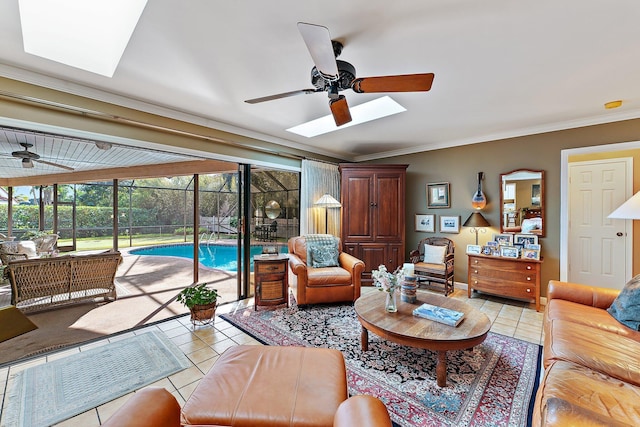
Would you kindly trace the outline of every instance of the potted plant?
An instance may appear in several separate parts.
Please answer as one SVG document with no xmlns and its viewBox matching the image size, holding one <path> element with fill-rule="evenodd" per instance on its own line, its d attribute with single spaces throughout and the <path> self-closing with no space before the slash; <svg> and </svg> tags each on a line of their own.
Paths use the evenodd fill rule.
<svg viewBox="0 0 640 427">
<path fill-rule="evenodd" d="M 177 297 L 177 301 L 182 303 L 190 310 L 192 325 L 211 323 L 215 315 L 215 310 L 219 295 L 216 289 L 208 288 L 206 282 L 188 287 L 182 290 Z"/>
</svg>

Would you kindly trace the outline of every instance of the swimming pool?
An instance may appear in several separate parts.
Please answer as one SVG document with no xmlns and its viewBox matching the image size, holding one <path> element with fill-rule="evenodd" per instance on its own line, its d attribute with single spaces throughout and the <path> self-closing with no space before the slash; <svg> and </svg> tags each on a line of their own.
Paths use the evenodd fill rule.
<svg viewBox="0 0 640 427">
<path fill-rule="evenodd" d="M 237 271 L 237 246 L 224 244 L 199 244 L 199 261 L 203 266 L 230 271 Z M 193 259 L 193 243 L 163 245 L 131 250 L 131 254 L 139 255 L 162 256 L 172 256 Z M 262 246 L 251 246 L 250 252 L 251 258 L 251 263 L 250 268 L 253 269 L 253 256 L 262 253 Z M 277 246 L 280 252 L 286 253 L 289 249 L 285 246 Z"/>
</svg>

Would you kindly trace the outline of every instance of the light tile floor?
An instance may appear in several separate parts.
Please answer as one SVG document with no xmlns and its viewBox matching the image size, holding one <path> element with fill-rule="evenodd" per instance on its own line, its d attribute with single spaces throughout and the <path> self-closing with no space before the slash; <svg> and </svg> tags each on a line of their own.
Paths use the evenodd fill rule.
<svg viewBox="0 0 640 427">
<path fill-rule="evenodd" d="M 49 354 L 29 361 L 7 366 L 0 369 L 0 399 L 5 405 L 4 398 L 5 392 L 13 374 L 30 366 L 43 363 L 136 334 L 151 330 L 161 330 L 177 345 L 181 348 L 193 364 L 191 367 L 152 384 L 163 387 L 170 391 L 182 405 L 194 390 L 200 380 L 211 367 L 223 351 L 230 347 L 241 344 L 261 345 L 259 342 L 224 320 L 216 316 L 214 327 L 201 327 L 193 329 L 188 316 L 163 322 L 143 329 L 114 336 L 62 351 Z M 543 341 L 542 321 L 543 313 L 535 311 L 535 307 L 531 304 L 494 297 L 482 294 L 475 294 L 468 300 L 466 290 L 458 289 L 450 296 L 466 302 L 486 313 L 493 323 L 490 331 L 542 345 Z M 89 427 L 98 426 L 112 415 L 132 394 L 130 393 L 56 425 L 63 427 Z M 252 299 L 241 302 L 219 306 L 218 315 L 232 310 L 239 306 L 252 305 Z M 0 413 L 0 426 L 3 420 Z"/>
</svg>

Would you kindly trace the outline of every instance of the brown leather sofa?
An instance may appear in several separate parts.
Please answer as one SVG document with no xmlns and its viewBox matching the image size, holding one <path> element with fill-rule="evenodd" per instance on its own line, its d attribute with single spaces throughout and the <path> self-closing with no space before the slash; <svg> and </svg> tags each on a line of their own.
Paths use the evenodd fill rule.
<svg viewBox="0 0 640 427">
<path fill-rule="evenodd" d="M 544 329 L 545 337 L 543 355 L 544 375 L 537 393 L 533 416 L 533 426 L 640 426 L 640 332 L 631 329 L 620 323 L 606 311 L 618 294 L 617 290 L 593 287 L 574 283 L 550 281 L 547 293 L 547 303 L 544 316 Z"/>
<path fill-rule="evenodd" d="M 342 354 L 336 349 L 245 345 L 230 348 L 224 352 L 197 386 L 181 409 L 174 397 L 164 389 L 152 388 L 139 391 L 103 425 L 125 427 L 231 426 L 240 427 L 268 426 L 283 427 L 299 426 L 310 427 L 392 427 L 386 406 L 375 397 L 362 395 L 349 398 L 347 392 L 346 366 Z"/>
<path fill-rule="evenodd" d="M 339 266 L 331 267 L 314 268 L 307 264 L 307 248 L 305 236 L 297 236 L 289 239 L 288 244 L 290 273 L 289 278 L 289 285 L 293 288 L 296 299 L 297 305 L 354 301 L 360 296 L 361 276 L 365 267 L 364 262 L 345 252 L 340 252 L 338 258 Z M 339 249 L 342 243 L 338 242 Z"/>
</svg>

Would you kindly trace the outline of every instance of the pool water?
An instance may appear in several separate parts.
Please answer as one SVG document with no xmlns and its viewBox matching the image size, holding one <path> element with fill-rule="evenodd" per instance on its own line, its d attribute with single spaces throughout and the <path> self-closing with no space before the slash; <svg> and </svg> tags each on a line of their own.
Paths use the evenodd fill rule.
<svg viewBox="0 0 640 427">
<path fill-rule="evenodd" d="M 233 245 L 209 244 L 199 244 L 199 261 L 203 266 L 229 271 L 237 271 L 237 246 Z M 131 254 L 139 255 L 162 256 L 172 256 L 193 259 L 193 243 L 188 244 L 163 245 L 131 250 Z M 262 253 L 262 246 L 251 246 L 250 252 L 251 258 L 250 268 L 253 270 L 253 256 L 258 255 Z M 286 253 L 288 249 L 286 246 L 279 246 L 278 251 Z"/>
</svg>

